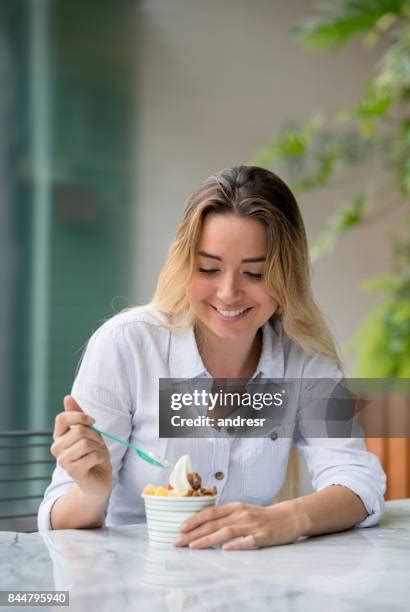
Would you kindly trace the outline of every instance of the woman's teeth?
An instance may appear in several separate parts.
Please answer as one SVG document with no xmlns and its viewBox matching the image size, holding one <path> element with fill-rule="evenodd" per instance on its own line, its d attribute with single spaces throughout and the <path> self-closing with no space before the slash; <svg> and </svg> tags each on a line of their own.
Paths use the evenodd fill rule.
<svg viewBox="0 0 410 612">
<path fill-rule="evenodd" d="M 243 313 L 248 309 L 246 308 L 242 308 L 244 309 L 230 310 L 226 310 L 216 309 L 219 313 L 226 317 L 234 317 L 239 315 Z"/>
</svg>

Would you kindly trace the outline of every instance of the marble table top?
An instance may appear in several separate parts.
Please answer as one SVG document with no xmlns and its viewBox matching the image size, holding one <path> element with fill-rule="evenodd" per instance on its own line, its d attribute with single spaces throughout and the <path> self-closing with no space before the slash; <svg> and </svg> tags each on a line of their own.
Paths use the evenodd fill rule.
<svg viewBox="0 0 410 612">
<path fill-rule="evenodd" d="M 355 611 L 394 612 L 410 610 L 410 500 L 387 502 L 385 516 L 380 526 L 301 540 L 294 544 L 249 551 L 197 550 L 149 545 L 145 524 L 95 530 L 63 530 L 30 534 L 0 532 L 0 590 L 68 590 L 70 594 L 70 611 L 150 611 L 188 612 L 244 610 L 286 612 L 308 611 L 350 612 Z"/>
</svg>

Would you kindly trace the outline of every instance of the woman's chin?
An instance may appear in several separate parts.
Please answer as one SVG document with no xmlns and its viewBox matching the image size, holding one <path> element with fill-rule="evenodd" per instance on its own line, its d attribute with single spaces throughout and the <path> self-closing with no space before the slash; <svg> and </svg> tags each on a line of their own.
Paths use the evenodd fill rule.
<svg viewBox="0 0 410 612">
<path fill-rule="evenodd" d="M 222 339 L 231 340 L 238 339 L 244 336 L 249 336 L 251 332 L 249 325 L 237 325 L 227 324 L 223 321 L 219 322 L 211 321 L 206 322 L 206 328 L 214 335 Z"/>
</svg>

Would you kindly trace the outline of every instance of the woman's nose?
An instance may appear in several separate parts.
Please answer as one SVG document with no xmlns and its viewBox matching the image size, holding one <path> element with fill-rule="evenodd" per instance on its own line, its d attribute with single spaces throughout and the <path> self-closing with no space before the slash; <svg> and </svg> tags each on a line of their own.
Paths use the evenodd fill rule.
<svg viewBox="0 0 410 612">
<path fill-rule="evenodd" d="M 221 280 L 217 290 L 217 297 L 223 304 L 228 305 L 232 303 L 237 302 L 241 297 L 241 290 L 239 284 L 237 280 L 234 276 L 226 275 L 225 277 L 221 278 Z"/>
</svg>

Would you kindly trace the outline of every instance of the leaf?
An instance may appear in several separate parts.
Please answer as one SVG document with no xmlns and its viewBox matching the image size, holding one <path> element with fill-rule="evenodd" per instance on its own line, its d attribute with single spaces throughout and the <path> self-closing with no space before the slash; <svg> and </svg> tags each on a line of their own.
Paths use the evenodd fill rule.
<svg viewBox="0 0 410 612">
<path fill-rule="evenodd" d="M 399 325 L 403 325 L 405 329 L 407 325 L 407 327 L 410 332 L 410 301 L 402 301 L 397 303 L 393 315 L 393 320 L 394 324 Z"/>
<path fill-rule="evenodd" d="M 359 331 L 353 339 L 353 345 L 358 351 L 358 356 L 355 371 L 356 376 L 365 378 L 378 377 L 382 378 L 391 376 L 395 368 L 395 360 L 386 350 L 386 345 L 388 341 L 388 335 L 382 320 L 390 303 L 382 303 L 369 315 Z"/>
<path fill-rule="evenodd" d="M 356 107 L 356 113 L 359 118 L 367 118 L 378 117 L 384 115 L 391 105 L 393 101 L 393 97 L 390 91 L 383 87 L 376 87 L 374 83 L 369 83 L 367 91 L 365 95 Z"/>
<path fill-rule="evenodd" d="M 386 13 L 379 19 L 375 25 L 375 27 L 366 34 L 363 41 L 365 46 L 368 48 L 372 48 L 379 42 L 382 37 L 397 21 L 397 15 L 390 13 Z"/>
<path fill-rule="evenodd" d="M 292 184 L 292 189 L 296 194 L 306 190 L 324 186 L 332 174 L 336 163 L 338 159 L 338 154 L 334 151 L 330 151 L 321 155 L 316 158 L 316 162 L 318 165 L 317 169 L 309 175 L 303 177 Z"/>
<path fill-rule="evenodd" d="M 279 159 L 289 159 L 303 156 L 308 149 L 315 135 L 323 122 L 322 114 L 318 113 L 309 120 L 306 125 L 300 128 L 289 128 L 284 131 L 282 135 L 275 139 L 264 149 L 249 162 L 252 165 L 269 165 Z"/>
<path fill-rule="evenodd" d="M 360 287 L 363 291 L 368 292 L 377 292 L 390 293 L 394 292 L 397 288 L 397 280 L 390 275 L 386 275 L 368 279 L 367 279 L 361 283 Z"/>
<path fill-rule="evenodd" d="M 370 314 L 349 345 L 357 350 L 358 356 L 355 373 L 359 377 L 408 377 L 410 372 L 410 314 L 408 305 L 398 304 L 389 298 L 377 306 Z"/>
<path fill-rule="evenodd" d="M 409 24 L 407 23 L 395 32 L 395 39 L 393 44 L 389 47 L 381 61 L 378 73 L 374 80 L 375 87 L 390 91 L 390 94 L 396 98 L 404 97 L 409 99 L 410 91 L 410 31 Z"/>
<path fill-rule="evenodd" d="M 368 198 L 368 194 L 364 192 L 357 194 L 352 203 L 346 204 L 340 207 L 336 213 L 328 219 L 327 226 L 313 245 L 310 250 L 310 254 L 312 261 L 316 261 L 321 255 L 332 250 L 336 243 L 339 236 L 349 231 L 359 224 L 362 219 Z"/>
<path fill-rule="evenodd" d="M 319 9 L 321 16 L 307 19 L 300 25 L 294 29 L 294 33 L 301 39 L 306 46 L 316 49 L 340 49 L 356 34 L 367 32 L 377 26 L 384 29 L 394 23 L 393 16 L 401 14 L 406 6 L 406 0 L 331 0 L 320 5 Z"/>
</svg>

